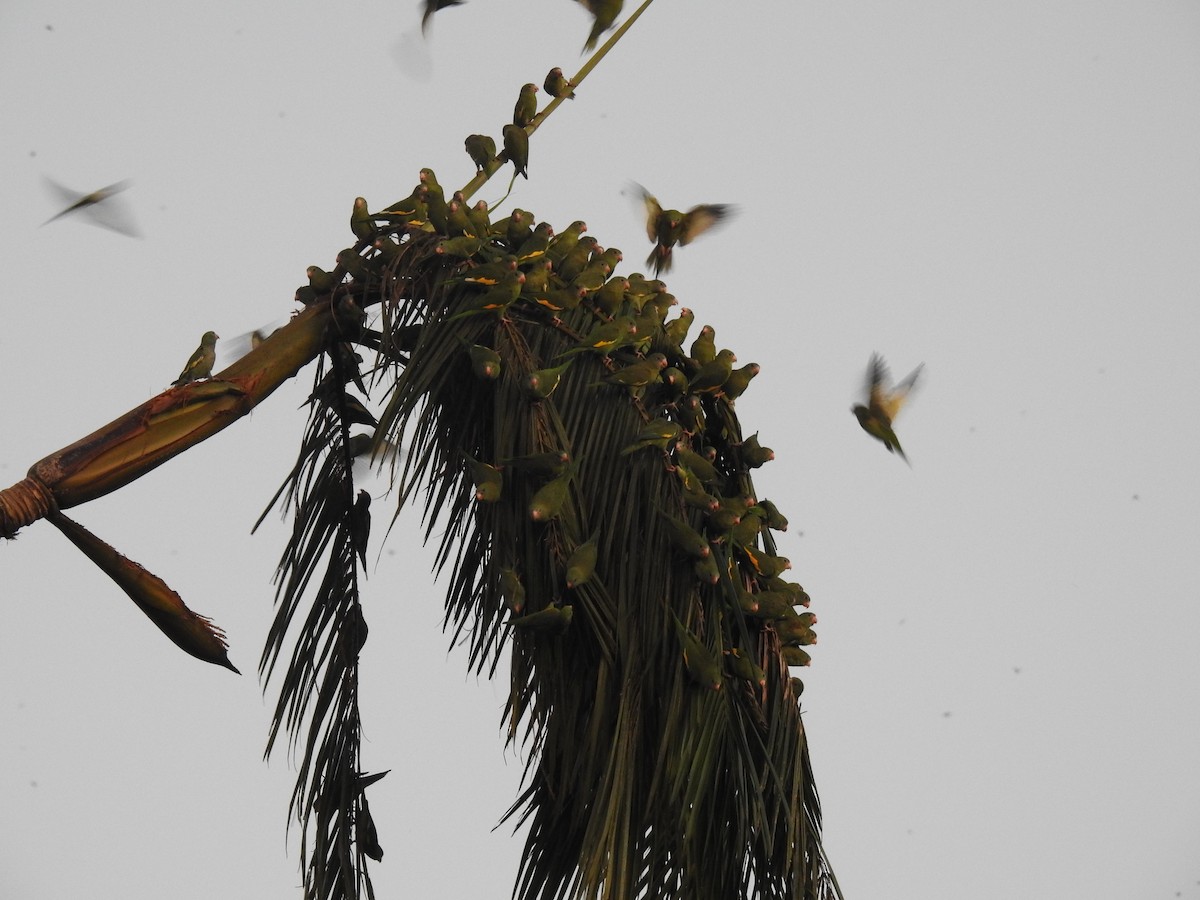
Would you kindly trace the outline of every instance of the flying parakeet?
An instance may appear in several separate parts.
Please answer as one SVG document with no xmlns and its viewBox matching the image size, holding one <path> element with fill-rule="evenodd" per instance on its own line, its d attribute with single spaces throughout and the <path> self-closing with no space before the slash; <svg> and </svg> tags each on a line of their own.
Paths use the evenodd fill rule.
<svg viewBox="0 0 1200 900">
<path fill-rule="evenodd" d="M 672 262 L 672 251 L 675 245 L 686 245 L 733 213 L 733 207 L 725 204 L 703 204 L 695 206 L 686 213 L 672 209 L 664 210 L 655 197 L 640 185 L 634 183 L 634 187 L 639 191 L 646 207 L 646 229 L 649 239 L 657 244 L 647 259 L 646 266 L 653 268 L 656 275 L 670 270 Z"/>
<path fill-rule="evenodd" d="M 590 51 L 595 47 L 603 33 L 613 27 L 622 10 L 624 0 L 578 0 L 594 18 L 593 25 L 584 47 L 584 52 Z"/>
<path fill-rule="evenodd" d="M 918 366 L 905 380 L 891 388 L 887 388 L 888 373 L 886 364 L 880 354 L 872 354 L 867 375 L 867 404 L 855 405 L 852 410 L 863 430 L 883 443 L 890 452 L 895 452 L 908 463 L 907 458 L 893 429 L 893 421 L 902 406 L 921 372 L 923 364 Z"/>
<path fill-rule="evenodd" d="M 83 195 L 64 187 L 44 176 L 45 184 L 60 197 L 63 203 L 70 204 L 42 224 L 47 224 L 69 214 L 80 212 L 91 223 L 131 237 L 140 237 L 141 235 L 124 203 L 115 196 L 128 188 L 132 184 L 128 181 L 122 181 Z"/>
<path fill-rule="evenodd" d="M 424 10 L 422 15 L 421 28 L 423 34 L 427 33 L 427 29 L 433 15 L 440 10 L 454 6 L 463 4 L 466 0 L 424 0 Z"/>
<path fill-rule="evenodd" d="M 199 346 L 191 356 L 177 380 L 173 382 L 173 386 L 177 386 L 201 379 L 210 378 L 215 361 L 215 345 L 219 337 L 214 331 L 207 331 L 203 336 Z"/>
</svg>

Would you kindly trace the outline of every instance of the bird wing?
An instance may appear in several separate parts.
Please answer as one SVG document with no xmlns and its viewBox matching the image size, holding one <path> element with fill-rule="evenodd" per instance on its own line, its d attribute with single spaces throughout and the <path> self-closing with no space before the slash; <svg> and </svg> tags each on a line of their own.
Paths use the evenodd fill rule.
<svg viewBox="0 0 1200 900">
<path fill-rule="evenodd" d="M 646 209 L 646 229 L 648 238 L 652 241 L 658 242 L 658 221 L 664 210 L 655 197 L 648 192 L 644 187 L 636 182 L 630 182 L 640 195 Z"/>
<path fill-rule="evenodd" d="M 680 245 L 686 245 L 703 233 L 715 226 L 733 213 L 733 207 L 726 204 L 703 204 L 694 207 L 684 216 L 679 228 L 679 241 Z"/>
<path fill-rule="evenodd" d="M 904 381 L 892 388 L 888 388 L 885 383 L 890 379 L 885 361 L 879 354 L 873 354 L 868 369 L 868 405 L 871 410 L 881 415 L 890 424 L 905 402 L 922 368 L 918 366 Z"/>
</svg>

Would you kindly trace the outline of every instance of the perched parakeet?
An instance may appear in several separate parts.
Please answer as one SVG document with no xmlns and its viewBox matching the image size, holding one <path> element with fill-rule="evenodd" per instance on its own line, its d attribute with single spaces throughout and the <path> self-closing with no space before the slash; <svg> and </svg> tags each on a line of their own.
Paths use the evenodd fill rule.
<svg viewBox="0 0 1200 900">
<path fill-rule="evenodd" d="M 722 388 L 722 392 L 728 400 L 735 400 L 744 393 L 752 379 L 760 372 L 761 368 L 757 363 L 749 363 L 732 371 Z"/>
<path fill-rule="evenodd" d="M 355 236 L 361 239 L 369 239 L 373 237 L 377 230 L 373 219 L 369 213 L 367 201 L 362 197 L 357 197 L 353 202 L 352 214 L 350 221 L 351 229 Z"/>
<path fill-rule="evenodd" d="M 733 363 L 737 361 L 735 355 L 730 349 L 721 349 L 710 362 L 703 364 L 690 380 L 689 389 L 690 393 L 714 393 L 720 390 L 730 376 L 733 370 Z"/>
<path fill-rule="evenodd" d="M 491 232 L 491 227 L 488 204 L 486 200 L 480 199 L 472 206 L 467 209 L 467 215 L 474 229 L 473 233 L 481 237 L 487 237 Z"/>
<path fill-rule="evenodd" d="M 510 568 L 500 568 L 500 589 L 505 603 L 513 614 L 520 614 L 525 607 L 526 596 L 524 587 L 515 571 Z"/>
<path fill-rule="evenodd" d="M 420 182 L 426 189 L 424 196 L 429 222 L 439 234 L 447 234 L 447 203 L 444 196 L 444 191 L 438 182 L 433 170 L 427 167 L 421 169 L 419 175 Z"/>
<path fill-rule="evenodd" d="M 765 514 L 768 527 L 776 531 L 786 532 L 789 524 L 787 518 L 781 513 L 773 502 L 767 499 L 759 500 L 758 506 L 761 507 Z"/>
<path fill-rule="evenodd" d="M 924 365 L 918 366 L 904 381 L 891 388 L 887 388 L 888 373 L 886 364 L 880 354 L 873 354 L 869 363 L 867 378 L 867 401 L 865 405 L 855 405 L 852 410 L 863 430 L 883 443 L 890 452 L 895 452 L 908 463 L 907 458 L 893 429 L 893 420 L 906 400 Z"/>
<path fill-rule="evenodd" d="M 720 690 L 722 682 L 720 663 L 704 644 L 673 615 L 674 624 L 683 654 L 684 663 L 689 675 L 701 686 L 714 690 Z"/>
<path fill-rule="evenodd" d="M 665 526 L 671 543 L 676 549 L 688 556 L 697 559 L 708 557 L 711 551 L 707 538 L 698 532 L 685 522 L 673 515 L 660 511 L 660 515 Z"/>
<path fill-rule="evenodd" d="M 214 331 L 207 331 L 203 336 L 199 346 L 191 356 L 177 380 L 173 382 L 173 386 L 177 386 L 201 379 L 210 378 L 215 361 L 215 345 L 219 337 Z"/>
<path fill-rule="evenodd" d="M 481 134 L 471 134 L 463 141 L 467 152 L 479 171 L 486 170 L 496 155 L 496 144 L 492 137 Z"/>
<path fill-rule="evenodd" d="M 574 99 L 573 83 L 568 80 L 559 66 L 550 70 L 545 79 L 543 86 L 548 95 L 554 98 L 565 97 L 569 99 Z"/>
<path fill-rule="evenodd" d="M 516 207 L 508 218 L 497 223 L 497 231 L 502 226 L 509 249 L 514 251 L 522 245 L 532 234 L 532 228 L 535 218 L 533 213 Z"/>
<path fill-rule="evenodd" d="M 608 317 L 614 316 L 621 310 L 629 284 L 628 279 L 622 276 L 613 276 L 602 284 L 600 288 L 591 292 L 591 302 Z"/>
<path fill-rule="evenodd" d="M 567 605 L 560 607 L 551 606 L 541 610 L 510 619 L 508 624 L 517 628 L 554 633 L 560 633 L 566 630 L 572 620 L 573 606 Z"/>
<path fill-rule="evenodd" d="M 583 338 L 578 346 L 564 352 L 561 356 L 568 357 L 585 352 L 594 352 L 606 356 L 630 340 L 631 335 L 635 334 L 636 326 L 631 316 L 620 316 L 608 322 L 599 323 Z"/>
<path fill-rule="evenodd" d="M 526 388 L 531 395 L 538 399 L 544 399 L 550 396 L 559 385 L 562 375 L 572 365 L 573 359 L 554 367 L 544 368 L 532 371 L 526 380 Z"/>
<path fill-rule="evenodd" d="M 573 589 L 588 581 L 594 573 L 598 552 L 597 538 L 594 536 L 586 542 L 580 545 L 571 553 L 566 562 L 565 571 L 565 582 L 567 587 Z"/>
<path fill-rule="evenodd" d="M 755 662 L 745 655 L 737 648 L 725 651 L 725 658 L 729 665 L 730 671 L 737 677 L 763 687 L 766 683 L 766 674 Z"/>
<path fill-rule="evenodd" d="M 440 10 L 454 6 L 463 4 L 466 0 L 424 0 L 424 8 L 422 16 L 421 27 L 422 33 L 425 34 L 433 15 Z"/>
<path fill-rule="evenodd" d="M 526 83 L 521 87 L 514 109 L 513 124 L 519 127 L 524 128 L 532 123 L 537 113 L 537 101 L 536 94 L 539 88 L 533 83 Z"/>
<path fill-rule="evenodd" d="M 306 268 L 306 274 L 308 278 L 309 284 L 316 294 L 321 295 L 330 293 L 337 284 L 333 276 L 318 266 L 313 265 Z"/>
<path fill-rule="evenodd" d="M 513 163 L 516 173 L 528 179 L 527 171 L 529 150 L 529 136 L 523 127 L 513 124 L 503 126 L 503 141 L 504 149 L 509 159 Z"/>
<path fill-rule="evenodd" d="M 553 250 L 548 252 L 554 262 L 556 271 L 565 282 L 571 282 L 588 266 L 592 253 L 598 249 L 598 241 L 594 236 L 588 235 L 580 236 L 571 248 L 561 255 L 554 254 Z"/>
<path fill-rule="evenodd" d="M 529 505 L 530 518 L 536 522 L 547 522 L 557 517 L 561 512 L 569 495 L 569 486 L 572 475 L 572 471 L 566 471 L 561 475 L 548 482 L 536 491 Z"/>
<path fill-rule="evenodd" d="M 690 308 L 681 307 L 677 317 L 664 324 L 664 338 L 675 348 L 681 348 L 694 319 L 694 313 Z"/>
<path fill-rule="evenodd" d="M 701 328 L 699 335 L 693 342 L 689 351 L 690 357 L 702 366 L 712 361 L 716 358 L 715 337 L 715 330 L 712 326 L 706 325 Z"/>
<path fill-rule="evenodd" d="M 475 497 L 481 502 L 495 502 L 499 500 L 502 492 L 503 478 L 501 471 L 492 465 L 478 461 L 468 454 L 464 453 L 469 469 L 472 480 L 476 488 Z"/>
<path fill-rule="evenodd" d="M 728 217 L 733 213 L 733 207 L 726 204 L 703 204 L 695 206 L 685 213 L 672 209 L 664 210 L 655 197 L 640 185 L 634 183 L 646 206 L 646 229 L 649 239 L 657 244 L 647 259 L 646 265 L 654 270 L 656 275 L 670 270 L 672 263 L 672 252 L 675 245 L 686 245 Z"/>
<path fill-rule="evenodd" d="M 529 454 L 507 460 L 505 464 L 536 475 L 548 478 L 557 477 L 565 472 L 571 461 L 570 455 L 564 451 L 557 450 Z"/>
<path fill-rule="evenodd" d="M 622 10 L 624 0 L 578 0 L 594 18 L 593 25 L 584 47 L 584 52 L 590 51 L 595 47 L 603 33 L 613 27 Z"/>
<path fill-rule="evenodd" d="M 740 461 L 749 469 L 758 468 L 775 458 L 774 451 L 770 448 L 761 446 L 756 433 L 743 441 L 738 447 Z"/>
<path fill-rule="evenodd" d="M 682 428 L 678 423 L 670 421 L 664 418 L 657 418 L 646 424 L 634 437 L 634 441 L 621 451 L 621 455 L 627 455 L 645 448 L 655 447 L 663 450 L 682 433 Z"/>
<path fill-rule="evenodd" d="M 790 645 L 786 645 L 781 648 L 781 659 L 789 666 L 809 666 L 811 663 L 811 656 L 805 651 L 802 648 Z"/>
<path fill-rule="evenodd" d="M 554 232 L 552 226 L 547 222 L 541 222 L 534 228 L 532 232 L 520 245 L 515 252 L 518 263 L 525 263 L 545 255 Z"/>
<path fill-rule="evenodd" d="M 561 232 L 556 233 L 547 251 L 547 255 L 557 267 L 561 261 L 578 243 L 582 234 L 587 230 L 586 223 L 577 219 Z"/>
<path fill-rule="evenodd" d="M 697 477 L 704 484 L 714 484 L 719 480 L 720 476 L 712 462 L 707 458 L 695 452 L 681 443 L 675 448 L 676 461 Z"/>
<path fill-rule="evenodd" d="M 482 345 L 474 344 L 469 347 L 469 354 L 473 370 L 477 377 L 487 380 L 496 380 L 500 375 L 502 366 L 499 354 L 493 349 Z"/>
<path fill-rule="evenodd" d="M 641 388 L 658 379 L 666 365 L 666 357 L 661 353 L 653 353 L 643 359 L 636 361 L 613 372 L 603 378 L 602 382 L 632 389 Z"/>
<path fill-rule="evenodd" d="M 59 195 L 63 203 L 70 204 L 42 224 L 47 224 L 64 216 L 78 212 L 83 213 L 88 222 L 131 237 L 140 237 L 141 235 L 130 213 L 121 200 L 116 199 L 116 195 L 128 188 L 132 182 L 122 181 L 83 195 L 62 186 L 45 176 L 44 181 L 49 188 Z"/>
</svg>

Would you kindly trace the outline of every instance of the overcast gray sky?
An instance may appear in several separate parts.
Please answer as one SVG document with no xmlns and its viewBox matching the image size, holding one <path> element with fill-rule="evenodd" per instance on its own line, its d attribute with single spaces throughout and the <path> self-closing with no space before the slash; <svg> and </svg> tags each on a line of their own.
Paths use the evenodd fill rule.
<svg viewBox="0 0 1200 900">
<path fill-rule="evenodd" d="M 1195 474 L 1200 384 L 1200 7 L 1190 2 L 738 2 L 659 0 L 533 142 L 529 174 L 509 199 L 561 227 L 578 217 L 635 272 L 649 247 L 625 183 L 636 178 L 671 206 L 732 201 L 741 215 L 680 252 L 668 285 L 740 358 L 764 369 L 737 407 L 744 426 L 777 452 L 755 483 L 793 522 L 780 542 L 821 621 L 803 702 L 832 861 L 848 898 L 1200 898 L 1200 655 L 1200 478 Z M 31 464 L 165 389 L 207 328 L 229 337 L 288 314 L 307 265 L 333 266 L 356 194 L 376 208 L 407 195 L 425 165 L 452 189 L 471 176 L 463 136 L 501 130 L 521 84 L 579 64 L 588 16 L 568 0 L 477 0 L 440 14 L 422 44 L 416 0 L 195 4 L 6 1 L 0 8 L 0 252 L 6 277 L 0 344 L 0 481 L 16 483 Z M 295 458 L 308 371 L 244 421 L 129 487 L 72 513 L 227 629 L 240 678 L 182 655 L 55 529 L 40 522 L 0 549 L 0 897 L 296 897 L 298 832 L 284 835 L 293 771 L 285 755 L 261 762 L 274 690 L 264 698 L 253 673 L 272 610 L 271 576 L 287 531 L 275 518 L 252 539 L 248 530 Z M 414 521 L 372 535 L 363 693 L 367 766 L 393 770 L 371 797 L 386 857 L 374 870 L 380 897 L 508 897 L 521 844 L 492 828 L 516 795 L 523 760 L 502 750 L 503 683 L 476 682 L 439 630 L 443 586 L 434 585 Z M 850 414 L 871 351 L 883 352 L 899 377 L 924 361 L 924 382 L 897 423 L 912 469 L 863 434 Z M 132 178 L 124 198 L 145 239 L 133 239 L 69 218 L 40 227 L 57 209 L 43 176 L 84 191 Z"/>
</svg>

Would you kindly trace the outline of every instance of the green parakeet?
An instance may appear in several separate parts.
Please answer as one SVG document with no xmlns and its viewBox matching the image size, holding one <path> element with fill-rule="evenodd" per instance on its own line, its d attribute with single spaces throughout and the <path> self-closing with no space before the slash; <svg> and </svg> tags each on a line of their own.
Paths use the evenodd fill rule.
<svg viewBox="0 0 1200 900">
<path fill-rule="evenodd" d="M 484 242 L 483 238 L 472 236 L 463 235 L 456 237 L 440 240 L 435 248 L 435 254 L 462 259 L 468 259 L 472 257 L 480 250 Z"/>
<path fill-rule="evenodd" d="M 316 294 L 321 295 L 330 293 L 336 285 L 334 277 L 329 273 L 317 266 L 314 265 L 307 267 L 306 274 L 308 278 L 309 284 Z"/>
<path fill-rule="evenodd" d="M 550 70 L 545 79 L 543 86 L 547 94 L 554 98 L 565 97 L 569 99 L 574 99 L 573 83 L 568 80 L 559 66 Z"/>
<path fill-rule="evenodd" d="M 788 527 L 788 520 L 778 509 L 772 501 L 764 499 L 759 501 L 759 506 L 764 511 L 768 527 L 776 531 L 785 532 Z"/>
<path fill-rule="evenodd" d="M 513 124 L 519 127 L 524 128 L 532 123 L 537 113 L 537 101 L 536 94 L 539 88 L 533 83 L 526 83 L 521 87 L 514 109 Z"/>
<path fill-rule="evenodd" d="M 471 134 L 464 141 L 466 151 L 476 166 L 478 171 L 483 171 L 488 168 L 490 163 L 496 156 L 496 144 L 492 137 L 481 134 Z"/>
<path fill-rule="evenodd" d="M 562 356 L 567 357 L 586 352 L 595 352 L 606 356 L 620 346 L 628 342 L 636 327 L 631 316 L 620 316 L 608 322 L 598 323 L 588 335 L 583 338 L 578 346 L 565 352 Z"/>
<path fill-rule="evenodd" d="M 502 492 L 503 478 L 501 471 L 492 465 L 478 461 L 468 454 L 464 453 L 472 480 L 476 488 L 476 499 L 482 502 L 495 502 L 499 500 Z"/>
<path fill-rule="evenodd" d="M 713 463 L 680 442 L 675 449 L 677 463 L 683 466 L 697 477 L 703 484 L 715 484 L 720 477 Z"/>
<path fill-rule="evenodd" d="M 790 645 L 786 645 L 781 648 L 781 659 L 789 666 L 809 666 L 811 663 L 811 656 L 805 651 L 799 647 Z"/>
<path fill-rule="evenodd" d="M 743 654 L 738 648 L 733 648 L 725 652 L 725 658 L 729 665 L 730 671 L 737 677 L 763 687 L 766 683 L 766 676 L 764 671 L 751 659 Z"/>
<path fill-rule="evenodd" d="M 367 201 L 362 197 L 357 197 L 353 202 L 352 214 L 350 222 L 352 231 L 357 238 L 364 239 L 370 239 L 376 234 L 376 226 L 369 212 Z"/>
<path fill-rule="evenodd" d="M 427 33 L 428 27 L 433 15 L 440 10 L 463 4 L 465 0 L 424 0 L 424 8 L 421 23 L 421 29 L 423 34 Z"/>
<path fill-rule="evenodd" d="M 690 380 L 689 391 L 696 394 L 703 393 L 714 393 L 720 390 L 732 373 L 733 365 L 736 360 L 736 355 L 730 349 L 723 349 L 716 354 L 713 360 L 702 365 Z"/>
<path fill-rule="evenodd" d="M 526 381 L 526 388 L 531 395 L 538 399 L 544 399 L 550 396 L 559 385 L 562 376 L 574 360 L 570 360 L 557 366 L 539 369 L 531 372 Z"/>
<path fill-rule="evenodd" d="M 603 33 L 613 27 L 622 10 L 624 0 L 578 0 L 593 17 L 594 21 L 587 40 L 584 46 L 584 52 L 589 52 L 595 47 Z"/>
<path fill-rule="evenodd" d="M 671 441 L 677 439 L 682 432 L 681 425 L 663 418 L 657 418 L 646 424 L 634 437 L 633 441 L 621 451 L 621 455 L 628 455 L 642 449 L 653 447 L 664 450 L 668 447 Z"/>
<path fill-rule="evenodd" d="M 660 515 L 665 526 L 672 545 L 678 550 L 688 556 L 697 559 L 708 557 L 711 553 L 709 542 L 705 537 L 685 522 L 673 515 L 660 511 Z"/>
<path fill-rule="evenodd" d="M 565 573 L 565 582 L 567 587 L 573 589 L 588 581 L 594 573 L 598 552 L 597 538 L 594 536 L 586 542 L 580 545 L 571 553 L 566 562 Z"/>
<path fill-rule="evenodd" d="M 60 196 L 63 203 L 70 204 L 42 224 L 47 224 L 70 214 L 81 213 L 91 223 L 130 237 L 141 237 L 140 233 L 129 211 L 116 195 L 128 188 L 132 182 L 122 181 L 83 195 L 62 186 L 48 178 L 44 178 L 46 185 Z"/>
<path fill-rule="evenodd" d="M 503 141 L 504 149 L 509 159 L 513 163 L 516 173 L 528 179 L 527 171 L 529 151 L 529 136 L 523 127 L 513 124 L 503 126 Z"/>
<path fill-rule="evenodd" d="M 530 518 L 536 522 L 547 522 L 557 517 L 561 512 L 569 495 L 569 484 L 572 477 L 572 472 L 568 471 L 545 484 L 535 492 L 529 506 Z"/>
<path fill-rule="evenodd" d="M 210 378 L 215 361 L 215 345 L 219 337 L 214 331 L 207 331 L 202 337 L 201 343 L 191 356 L 173 386 L 177 386 L 201 379 Z"/>
<path fill-rule="evenodd" d="M 553 227 L 548 222 L 540 222 L 533 230 L 529 237 L 524 240 L 515 252 L 519 264 L 544 256 L 546 252 L 553 234 Z"/>
<path fill-rule="evenodd" d="M 601 382 L 631 388 L 641 388 L 658 379 L 662 370 L 666 365 L 666 357 L 660 353 L 654 353 L 646 357 L 621 368 L 603 378 Z"/>
<path fill-rule="evenodd" d="M 761 446 L 756 433 L 745 440 L 738 447 L 740 460 L 746 468 L 751 469 L 760 467 L 775 458 L 774 451 L 770 448 Z"/>
<path fill-rule="evenodd" d="M 536 631 L 547 631 L 553 633 L 561 633 L 569 627 L 573 614 L 573 606 L 567 605 L 560 607 L 551 606 L 541 610 L 510 619 L 508 624 L 517 628 Z"/>
<path fill-rule="evenodd" d="M 690 676 L 700 685 L 711 690 L 720 690 L 722 682 L 721 669 L 718 660 L 698 638 L 680 622 L 677 616 L 672 615 L 676 631 L 681 647 L 685 666 Z"/>
<path fill-rule="evenodd" d="M 566 252 L 560 255 L 552 254 L 552 258 L 555 262 L 555 269 L 562 279 L 568 283 L 572 281 L 587 268 L 593 251 L 598 250 L 598 243 L 595 237 L 590 235 L 583 235 L 577 239 L 574 245 Z"/>
<path fill-rule="evenodd" d="M 602 284 L 600 288 L 591 293 L 591 302 L 607 316 L 611 317 L 616 315 L 622 309 L 629 284 L 628 280 L 622 276 L 613 276 Z"/>
<path fill-rule="evenodd" d="M 475 344 L 468 347 L 473 371 L 480 378 L 487 380 L 495 380 L 499 377 L 502 367 L 500 356 L 494 349 L 480 345 Z"/>
<path fill-rule="evenodd" d="M 646 229 L 649 239 L 655 243 L 655 247 L 647 258 L 646 265 L 654 270 L 656 275 L 670 270 L 672 263 L 672 252 L 677 243 L 683 247 L 733 214 L 733 207 L 726 204 L 703 204 L 695 206 L 686 213 L 673 209 L 664 210 L 655 197 L 640 185 L 634 183 L 634 187 L 639 191 L 646 207 Z"/>
<path fill-rule="evenodd" d="M 693 342 L 689 351 L 690 357 L 702 366 L 714 360 L 716 356 L 715 337 L 715 329 L 708 325 L 701 327 L 699 335 Z"/>
<path fill-rule="evenodd" d="M 749 363 L 732 371 L 722 388 L 722 392 L 728 400 L 735 400 L 744 393 L 752 379 L 760 372 L 761 368 L 757 363 Z"/>
<path fill-rule="evenodd" d="M 889 377 L 886 364 L 880 354 L 873 354 L 869 364 L 867 378 L 867 403 L 853 406 L 852 410 L 863 430 L 883 443 L 889 452 L 895 452 L 908 463 L 907 458 L 893 429 L 893 422 L 922 370 L 921 364 L 902 382 L 890 389 L 885 384 Z"/>
<path fill-rule="evenodd" d="M 510 568 L 502 567 L 500 571 L 500 589 L 505 603 L 512 613 L 517 614 L 521 613 L 525 606 L 526 596 L 524 587 L 515 571 Z"/>
<path fill-rule="evenodd" d="M 557 267 L 562 260 L 578 243 L 582 234 L 587 230 L 586 223 L 577 219 L 561 232 L 556 233 L 546 254 Z"/>
</svg>

